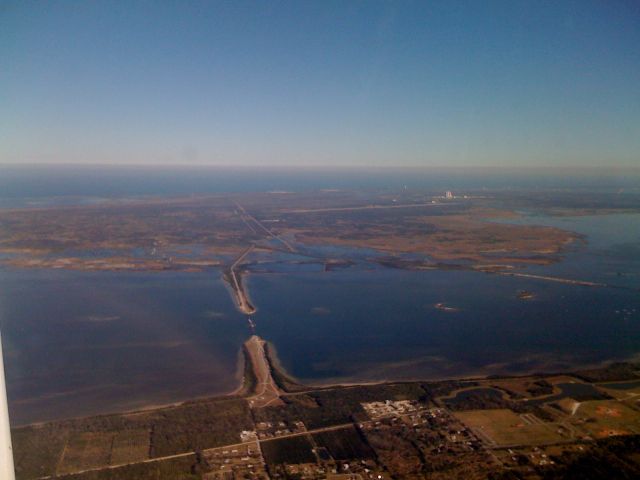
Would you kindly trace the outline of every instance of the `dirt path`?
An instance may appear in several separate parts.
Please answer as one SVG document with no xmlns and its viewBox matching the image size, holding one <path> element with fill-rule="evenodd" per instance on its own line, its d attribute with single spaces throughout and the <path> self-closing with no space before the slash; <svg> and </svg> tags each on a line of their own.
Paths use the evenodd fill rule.
<svg viewBox="0 0 640 480">
<path fill-rule="evenodd" d="M 247 350 L 252 364 L 254 373 L 256 377 L 256 393 L 247 399 L 251 408 L 259 408 L 271 405 L 282 405 L 283 403 L 279 396 L 283 393 L 278 387 L 271 374 L 271 370 L 264 348 L 266 342 L 256 335 L 253 335 L 245 344 Z"/>
</svg>

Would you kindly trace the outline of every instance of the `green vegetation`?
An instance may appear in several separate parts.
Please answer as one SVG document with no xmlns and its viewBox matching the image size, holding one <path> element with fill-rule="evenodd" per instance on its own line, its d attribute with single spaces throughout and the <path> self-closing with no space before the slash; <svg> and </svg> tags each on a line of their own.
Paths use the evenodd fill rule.
<svg viewBox="0 0 640 480">
<path fill-rule="evenodd" d="M 293 422 L 302 421 L 309 430 L 324 430 L 293 436 L 260 440 L 260 447 L 271 474 L 299 475 L 284 468 L 282 464 L 317 463 L 316 453 L 326 460 L 331 456 L 336 462 L 365 460 L 398 478 L 433 478 L 500 479 L 605 478 L 604 472 L 614 472 L 613 478 L 636 478 L 640 461 L 637 436 L 594 443 L 584 443 L 585 438 L 600 438 L 632 434 L 640 429 L 637 410 L 634 405 L 614 400 L 582 401 L 576 410 L 574 400 L 564 399 L 554 416 L 539 402 L 516 400 L 526 393 L 548 392 L 565 377 L 544 379 L 537 376 L 475 381 L 413 382 L 328 388 L 282 395 L 283 405 L 250 410 L 245 399 L 236 397 L 211 398 L 153 410 L 61 421 L 15 429 L 13 435 L 18 480 L 31 480 L 46 476 L 72 480 L 195 480 L 214 468 L 205 460 L 208 449 L 238 444 L 240 430 L 253 430 L 257 422 L 285 423 L 291 430 Z M 428 407 L 445 405 L 454 415 L 442 409 L 418 409 L 416 413 L 369 422 L 361 403 L 386 400 L 412 400 Z M 480 446 L 498 451 L 507 447 L 522 448 L 515 461 L 507 454 L 508 473 L 500 472 Z M 626 363 L 611 368 L 590 371 L 596 378 L 619 376 L 629 371 Z M 549 458 L 558 457 L 555 464 L 542 465 L 539 446 L 545 446 Z M 563 427 L 563 423 L 545 422 L 556 418 L 571 419 L 572 429 Z M 245 381 L 254 386 L 255 377 L 250 367 L 246 368 Z M 579 396 L 591 384 L 571 383 Z M 463 424 L 470 426 L 474 434 L 467 434 Z M 572 442 L 573 450 L 566 449 L 568 439 Z M 460 441 L 460 435 L 468 435 L 468 441 Z M 611 471 L 605 462 L 612 462 Z"/>
<path fill-rule="evenodd" d="M 553 387 L 550 383 L 543 379 L 531 383 L 533 384 L 527 388 L 527 392 L 533 397 L 536 397 L 544 395 L 549 395 L 553 393 Z"/>
<path fill-rule="evenodd" d="M 460 412 L 455 414 L 463 423 L 477 430 L 482 432 L 498 445 L 539 445 L 553 443 L 563 440 L 556 432 L 555 425 L 538 423 L 530 424 L 512 411 L 507 409 L 493 409 L 491 410 L 479 410 Z"/>
<path fill-rule="evenodd" d="M 640 416 L 637 411 L 621 402 L 610 400 L 601 400 L 597 401 L 593 401 L 581 402 L 575 413 L 576 418 L 585 419 L 584 428 L 592 434 L 595 438 L 604 438 L 611 435 L 629 434 L 640 431 Z"/>
<path fill-rule="evenodd" d="M 462 391 L 452 398 L 444 400 L 445 405 L 452 411 L 486 410 L 495 409 L 508 409 L 518 413 L 530 413 L 534 414 L 541 419 L 548 421 L 554 420 L 553 416 L 538 405 L 506 399 L 501 391 L 487 388 L 479 388 L 477 389 Z"/>
<path fill-rule="evenodd" d="M 109 465 L 113 440 L 115 432 L 96 433 L 90 432 L 85 432 L 81 433 L 73 433 L 70 437 L 63 456 L 56 473 L 69 473 Z"/>
<path fill-rule="evenodd" d="M 261 447 L 264 458 L 266 462 L 269 466 L 280 464 L 312 463 L 316 461 L 316 458 L 312 451 L 312 446 L 306 436 L 297 436 L 287 438 L 270 440 L 261 443 Z"/>
<path fill-rule="evenodd" d="M 65 447 L 69 433 L 67 428 L 63 428 L 56 424 L 46 424 L 35 426 L 25 427 L 13 430 L 12 437 L 16 475 L 18 479 L 28 479 L 51 475 L 55 474 L 55 469 Z"/>
<path fill-rule="evenodd" d="M 640 435 L 615 437 L 598 441 L 590 445 L 585 446 L 583 452 L 566 452 L 561 455 L 553 456 L 554 466 L 540 469 L 540 477 L 544 480 L 558 479 L 573 480 L 618 479 L 635 479 L 640 478 Z"/>
<path fill-rule="evenodd" d="M 416 400 L 423 398 L 425 393 L 419 383 L 399 383 L 395 384 L 362 386 L 329 389 L 314 391 L 306 394 L 281 396 L 286 405 L 270 407 L 254 411 L 255 422 L 275 422 L 282 421 L 289 423 L 300 420 L 310 429 L 342 424 L 367 418 L 361 403 L 366 402 L 390 400 L 403 400 L 407 399 Z"/>
<path fill-rule="evenodd" d="M 576 376 L 586 381 L 591 382 L 625 381 L 630 380 L 636 380 L 640 378 L 640 364 L 634 363 L 618 362 L 620 363 L 614 363 L 604 368 L 597 369 L 583 370 L 576 372 Z"/>
<path fill-rule="evenodd" d="M 435 400 L 439 397 L 446 396 L 457 390 L 479 385 L 478 383 L 473 381 L 444 381 L 423 383 L 421 386 L 425 393 L 425 399 L 435 403 L 439 403 Z"/>
<path fill-rule="evenodd" d="M 143 460 L 149 457 L 161 457 L 239 442 L 239 430 L 253 428 L 251 416 L 245 400 L 237 398 L 214 398 L 184 403 L 178 406 L 130 414 L 109 415 L 55 422 L 40 426 L 31 426 L 15 429 L 12 433 L 18 479 L 30 479 L 49 475 Z"/>
<path fill-rule="evenodd" d="M 198 459 L 196 455 L 188 455 L 188 456 L 148 463 L 141 463 L 110 469 L 70 475 L 64 475 L 56 477 L 61 480 L 198 480 L 202 478 L 198 471 Z"/>
<path fill-rule="evenodd" d="M 313 434 L 313 438 L 318 446 L 325 447 L 335 460 L 340 460 L 363 459 L 376 457 L 373 451 L 354 427 L 350 427 L 342 429 L 327 431 Z"/>
<path fill-rule="evenodd" d="M 143 460 L 148 458 L 150 445 L 150 430 L 146 429 L 132 430 L 115 433 L 113 440 L 111 454 L 111 464 L 116 465 L 130 463 Z"/>
<path fill-rule="evenodd" d="M 251 416 L 246 401 L 239 399 L 192 402 L 175 408 L 161 410 L 156 413 L 152 424 L 151 451 L 153 457 L 159 457 L 235 443 L 239 441 L 239 431 L 252 428 Z"/>
</svg>

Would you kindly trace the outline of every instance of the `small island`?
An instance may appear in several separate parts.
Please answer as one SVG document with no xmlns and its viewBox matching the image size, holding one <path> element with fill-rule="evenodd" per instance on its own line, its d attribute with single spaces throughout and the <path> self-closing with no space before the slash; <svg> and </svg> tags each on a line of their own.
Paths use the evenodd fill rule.
<svg viewBox="0 0 640 480">
<path fill-rule="evenodd" d="M 439 302 L 434 305 L 435 308 L 442 311 L 449 312 L 458 312 L 459 308 L 454 307 L 444 304 L 446 303 Z"/>
<path fill-rule="evenodd" d="M 535 294 L 533 292 L 525 290 L 519 290 L 517 293 L 517 298 L 523 300 L 530 300 L 535 298 Z"/>
</svg>

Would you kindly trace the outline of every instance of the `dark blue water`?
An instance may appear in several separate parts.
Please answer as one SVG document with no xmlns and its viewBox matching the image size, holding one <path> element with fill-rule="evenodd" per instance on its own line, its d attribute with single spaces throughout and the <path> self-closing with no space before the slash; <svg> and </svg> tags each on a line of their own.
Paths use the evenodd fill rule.
<svg viewBox="0 0 640 480">
<path fill-rule="evenodd" d="M 252 298 L 259 308 L 256 318 L 259 334 L 275 343 L 281 361 L 289 372 L 305 381 L 321 383 L 342 380 L 406 379 L 540 371 L 558 371 L 582 365 L 595 364 L 616 358 L 626 358 L 640 351 L 640 299 L 636 291 L 592 288 L 461 271 L 438 271 L 416 272 L 384 270 L 374 272 L 346 270 L 319 274 L 253 276 L 249 281 Z M 518 290 L 528 290 L 537 293 L 534 302 L 517 299 Z M 440 302 L 459 310 L 454 312 L 438 310 L 433 305 Z M 636 312 L 621 318 L 615 312 L 624 307 Z"/>
<path fill-rule="evenodd" d="M 239 384 L 236 378 L 238 351 L 247 334 L 246 320 L 235 310 L 218 272 L 181 274 L 99 273 L 30 270 L 24 271 L 0 271 L 0 318 L 12 424 L 135 408 L 143 405 L 164 403 L 233 390 Z"/>
<path fill-rule="evenodd" d="M 295 376 L 314 382 L 455 376 L 561 370 L 617 359 L 627 359 L 640 351 L 640 213 L 572 217 L 526 216 L 517 222 L 554 226 L 586 235 L 586 242 L 579 242 L 569 248 L 561 262 L 545 266 L 528 266 L 523 272 L 604 283 L 612 287 L 595 288 L 537 280 L 460 271 L 409 272 L 388 270 L 368 271 L 349 270 L 324 274 L 252 278 L 251 291 L 254 299 L 261 308 L 257 320 L 264 337 L 273 339 L 285 367 Z M 458 308 L 458 312 L 447 312 L 432 308 L 439 302 Z M 516 295 L 519 290 L 532 291 L 534 300 L 519 300 Z"/>
<path fill-rule="evenodd" d="M 593 385 L 574 382 L 576 383 L 563 383 L 555 385 L 562 391 L 558 394 L 537 399 L 531 399 L 527 401 L 528 404 L 533 405 L 540 405 L 546 403 L 554 402 L 566 398 L 570 398 L 579 402 L 593 400 L 601 400 L 610 398 L 610 397 L 601 393 Z"/>
</svg>

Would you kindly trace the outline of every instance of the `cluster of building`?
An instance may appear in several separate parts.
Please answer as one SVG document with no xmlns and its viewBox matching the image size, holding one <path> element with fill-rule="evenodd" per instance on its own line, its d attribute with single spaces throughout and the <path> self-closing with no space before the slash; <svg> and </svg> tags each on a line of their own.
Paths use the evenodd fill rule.
<svg viewBox="0 0 640 480">
<path fill-rule="evenodd" d="M 274 478 L 278 478 L 279 469 L 284 474 L 283 477 L 290 478 L 297 478 L 301 480 L 382 480 L 389 478 L 377 465 L 374 460 L 369 460 L 355 459 L 351 461 L 336 461 L 332 459 L 324 460 L 320 460 L 316 463 L 287 464 L 275 469 L 275 474 Z"/>
<path fill-rule="evenodd" d="M 279 422 L 260 422 L 256 424 L 256 432 L 254 432 L 260 440 L 279 437 L 286 435 L 303 433 L 307 431 L 305 424 L 301 421 L 295 421 L 290 424 L 281 421 Z"/>
<path fill-rule="evenodd" d="M 203 474 L 203 480 L 232 480 L 249 478 L 259 480 L 268 480 L 269 478 L 265 467 L 265 463 L 257 441 L 230 447 L 223 447 L 203 451 L 203 458 L 207 465 L 208 473 Z"/>
<path fill-rule="evenodd" d="M 361 404 L 368 416 L 373 420 L 389 417 L 395 417 L 417 412 L 422 406 L 416 401 L 405 400 L 395 401 L 387 400 L 382 402 L 370 402 Z"/>
<path fill-rule="evenodd" d="M 388 400 L 384 402 L 374 402 L 362 404 L 368 414 L 374 421 L 367 424 L 360 424 L 364 430 L 376 430 L 387 427 L 399 427 L 404 430 L 411 431 L 411 436 L 425 444 L 432 453 L 455 450 L 460 452 L 467 451 L 477 451 L 482 448 L 482 444 L 472 431 L 446 410 L 442 408 L 429 408 L 414 401 L 392 401 Z"/>
<path fill-rule="evenodd" d="M 443 408 L 434 408 L 421 411 L 417 414 L 410 417 L 411 425 L 417 433 L 428 437 L 433 441 L 429 442 L 432 453 L 439 453 L 445 450 L 449 451 L 468 452 L 478 451 L 483 448 L 481 440 L 465 425 Z"/>
</svg>

